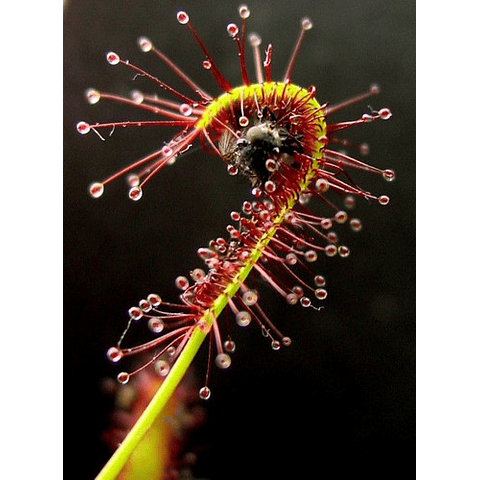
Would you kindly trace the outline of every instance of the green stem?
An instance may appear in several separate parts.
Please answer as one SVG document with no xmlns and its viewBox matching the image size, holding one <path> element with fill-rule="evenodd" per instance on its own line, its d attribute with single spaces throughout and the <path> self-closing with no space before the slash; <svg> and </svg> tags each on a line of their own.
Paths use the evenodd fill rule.
<svg viewBox="0 0 480 480">
<path fill-rule="evenodd" d="M 207 329 L 194 328 L 194 331 L 176 362 L 153 398 L 132 429 L 101 471 L 96 478 L 96 480 L 113 480 L 117 477 L 133 452 L 153 423 L 164 407 L 172 395 L 175 389 L 183 377 L 208 332 Z"/>
</svg>

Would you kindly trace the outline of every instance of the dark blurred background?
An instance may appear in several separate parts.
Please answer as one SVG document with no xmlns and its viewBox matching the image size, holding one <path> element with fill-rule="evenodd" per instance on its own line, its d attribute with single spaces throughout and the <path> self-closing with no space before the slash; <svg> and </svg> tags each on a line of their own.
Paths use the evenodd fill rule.
<svg viewBox="0 0 480 480">
<path fill-rule="evenodd" d="M 256 328 L 236 332 L 237 347 L 230 370 L 213 372 L 207 423 L 197 437 L 206 448 L 197 461 L 195 477 L 212 479 L 269 478 L 346 478 L 363 475 L 369 478 L 414 478 L 415 458 L 415 1 L 393 2 L 384 0 L 266 2 L 250 1 L 249 31 L 257 31 L 263 39 L 262 47 L 273 42 L 273 78 L 281 79 L 304 16 L 310 16 L 315 28 L 307 33 L 291 81 L 302 86 L 316 85 L 318 101 L 335 103 L 378 83 L 382 93 L 333 117 L 337 120 L 355 119 L 369 108 L 390 107 L 393 119 L 347 131 L 350 140 L 370 143 L 369 163 L 397 171 L 397 180 L 390 184 L 375 176 L 354 176 L 366 189 L 392 198 L 388 207 L 358 201 L 354 215 L 363 219 L 363 230 L 356 234 L 337 228 L 341 240 L 353 251 L 348 259 L 319 259 L 315 268 L 327 278 L 328 297 L 321 312 L 288 306 L 267 289 L 262 291 L 262 306 L 283 332 L 292 338 L 292 345 L 275 353 Z M 152 117 L 103 100 L 91 107 L 83 96 L 88 87 L 128 95 L 132 88 L 154 93 L 155 88 L 122 67 L 112 67 L 105 61 L 105 52 L 112 50 L 173 85 L 182 86 L 153 55 L 143 54 L 136 45 L 137 37 L 146 35 L 212 95 L 219 90 L 201 65 L 203 57 L 186 28 L 179 25 L 174 16 L 179 9 L 186 10 L 223 74 L 235 85 L 241 81 L 235 46 L 225 31 L 226 23 L 239 22 L 236 2 L 68 0 L 64 14 L 64 160 L 64 226 L 65 458 L 69 479 L 92 479 L 111 455 L 100 439 L 113 403 L 101 390 L 101 380 L 117 374 L 120 368 L 109 365 L 104 352 L 117 341 L 127 321 L 126 310 L 153 291 L 172 301 L 179 295 L 173 284 L 175 277 L 202 265 L 195 252 L 212 238 L 224 235 L 230 212 L 250 196 L 248 184 L 228 175 L 220 161 L 196 148 L 148 183 L 140 202 L 129 201 L 124 179 L 111 184 L 99 200 L 88 197 L 88 185 L 162 146 L 172 132 L 151 128 L 118 130 L 103 143 L 94 133 L 83 137 L 74 128 L 80 119 L 91 123 Z M 193 365 L 201 379 L 205 371 L 205 350 Z"/>
</svg>

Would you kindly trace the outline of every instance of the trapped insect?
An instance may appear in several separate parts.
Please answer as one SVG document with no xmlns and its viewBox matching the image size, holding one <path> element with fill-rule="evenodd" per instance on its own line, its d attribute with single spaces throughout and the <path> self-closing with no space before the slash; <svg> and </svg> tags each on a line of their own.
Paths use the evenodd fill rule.
<svg viewBox="0 0 480 480">
<path fill-rule="evenodd" d="M 137 42 L 142 52 L 154 54 L 193 92 L 190 98 L 114 52 L 107 53 L 107 61 L 112 65 L 119 65 L 148 79 L 172 98 L 163 98 L 135 90 L 129 98 L 88 88 L 86 98 L 92 105 L 102 99 L 115 101 L 158 115 L 163 119 L 90 124 L 82 120 L 76 126 L 81 135 L 94 132 L 103 138 L 100 131 L 123 127 L 179 127 L 178 133 L 159 149 L 90 187 L 90 193 L 95 199 L 103 195 L 106 186 L 120 177 L 127 176 L 130 199 L 139 201 L 147 183 L 161 170 L 171 164 L 197 141 L 209 152 L 221 158 L 229 174 L 245 176 L 250 185 L 251 198 L 230 215 L 232 223 L 226 227 L 227 235 L 211 240 L 207 246 L 198 249 L 198 255 L 205 263 L 207 269 L 195 268 L 187 275 L 179 275 L 174 282 L 181 292 L 177 303 L 166 302 L 156 293 L 150 294 L 128 310 L 129 319 L 127 328 L 116 345 L 108 349 L 107 356 L 113 363 L 144 351 L 152 351 L 150 360 L 133 372 L 121 372 L 117 378 L 125 384 L 133 374 L 153 364 L 159 376 L 166 376 L 196 331 L 210 335 L 210 357 L 219 368 L 229 368 L 236 347 L 229 322 L 222 322 L 219 314 L 227 307 L 240 327 L 256 324 L 275 350 L 290 345 L 292 340 L 277 328 L 259 303 L 261 292 L 250 279 L 254 275 L 270 286 L 289 304 L 320 310 L 327 296 L 326 279 L 311 267 L 321 257 L 349 257 L 350 249 L 341 243 L 335 227 L 348 223 L 354 232 L 362 228 L 360 219 L 350 216 L 345 209 L 353 208 L 356 197 L 387 205 L 390 199 L 385 195 L 375 195 L 358 186 L 353 179 L 355 170 L 370 172 L 390 181 L 395 177 L 393 170 L 377 168 L 332 148 L 336 146 L 367 152 L 367 144 L 357 145 L 337 135 L 344 130 L 360 124 L 389 119 L 392 115 L 388 108 L 370 109 L 358 119 L 329 123 L 329 115 L 380 93 L 379 86 L 373 85 L 365 92 L 337 104 L 319 103 L 315 86 L 304 88 L 291 82 L 291 75 L 305 34 L 314 24 L 307 18 L 302 19 L 300 33 L 282 79 L 278 82 L 272 79 L 273 46 L 269 44 L 262 59 L 260 35 L 253 33 L 247 35 L 246 24 L 250 11 L 245 4 L 238 7 L 242 25 L 227 24 L 227 32 L 236 45 L 242 84 L 234 88 L 222 74 L 194 28 L 186 11 L 177 12 L 177 21 L 188 28 L 204 56 L 203 66 L 214 78 L 221 92 L 217 97 L 206 92 L 145 36 Z M 126 348 L 122 344 L 129 327 L 136 322 L 146 322 L 156 337 L 145 344 Z M 327 212 L 321 216 L 312 214 L 305 205 L 314 197 L 320 199 Z M 245 60 L 247 38 L 253 52 L 255 81 L 251 80 Z M 204 387 L 199 390 L 202 399 L 210 398 L 209 380 L 211 361 L 209 363 Z"/>
</svg>

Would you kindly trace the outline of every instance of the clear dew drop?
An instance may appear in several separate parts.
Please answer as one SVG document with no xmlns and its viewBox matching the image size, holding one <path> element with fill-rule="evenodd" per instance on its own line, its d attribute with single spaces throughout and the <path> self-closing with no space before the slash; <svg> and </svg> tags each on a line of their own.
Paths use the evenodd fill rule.
<svg viewBox="0 0 480 480">
<path fill-rule="evenodd" d="M 91 129 L 90 125 L 87 123 L 83 121 L 81 121 L 77 123 L 76 127 L 78 132 L 83 135 L 89 133 Z"/>
<path fill-rule="evenodd" d="M 164 157 L 168 157 L 172 155 L 173 151 L 171 147 L 167 145 L 164 145 L 161 150 L 162 154 Z"/>
<path fill-rule="evenodd" d="M 271 348 L 276 351 L 280 349 L 281 345 L 279 341 L 275 340 L 274 339 L 271 343 Z"/>
<path fill-rule="evenodd" d="M 231 219 L 234 221 L 239 221 L 241 217 L 240 213 L 235 211 L 232 211 L 230 214 Z"/>
<path fill-rule="evenodd" d="M 169 373 L 170 369 L 170 365 L 164 360 L 160 360 L 156 362 L 155 363 L 154 368 L 156 373 L 161 377 L 164 377 Z"/>
<path fill-rule="evenodd" d="M 189 282 L 187 278 L 184 276 L 178 276 L 175 280 L 175 286 L 181 290 L 185 291 L 189 286 Z"/>
<path fill-rule="evenodd" d="M 87 101 L 91 104 L 95 104 L 99 101 L 101 97 L 100 92 L 92 88 L 86 90 L 85 95 L 87 99 Z"/>
<path fill-rule="evenodd" d="M 349 256 L 350 254 L 350 249 L 346 246 L 339 246 L 338 249 L 338 253 L 340 257 L 345 258 Z"/>
<path fill-rule="evenodd" d="M 229 164 L 227 167 L 227 171 L 229 175 L 234 176 L 238 174 L 238 169 L 235 165 Z"/>
<path fill-rule="evenodd" d="M 204 60 L 202 64 L 203 66 L 206 70 L 210 70 L 212 65 L 211 66 L 211 62 L 207 60 Z"/>
<path fill-rule="evenodd" d="M 187 13 L 183 11 L 179 11 L 177 14 L 177 19 L 180 24 L 187 24 L 189 21 L 189 17 Z"/>
<path fill-rule="evenodd" d="M 162 302 L 161 297 L 157 294 L 153 294 L 153 293 L 148 295 L 147 299 L 153 307 L 158 307 L 161 303 Z"/>
<path fill-rule="evenodd" d="M 304 292 L 302 287 L 298 285 L 297 285 L 292 288 L 292 292 L 299 298 L 301 298 L 303 296 Z"/>
<path fill-rule="evenodd" d="M 392 115 L 391 111 L 387 108 L 381 108 L 378 113 L 381 119 L 383 120 L 387 120 L 391 118 L 392 116 Z"/>
<path fill-rule="evenodd" d="M 328 218 L 325 218 L 321 220 L 320 225 L 323 229 L 327 230 L 331 228 L 333 225 L 332 220 Z"/>
<path fill-rule="evenodd" d="M 139 306 L 142 310 L 145 313 L 149 312 L 152 308 L 152 306 L 148 300 L 144 299 L 143 299 L 139 301 Z"/>
<path fill-rule="evenodd" d="M 115 362 L 115 363 L 120 361 L 123 356 L 122 350 L 116 347 L 112 347 L 108 349 L 107 353 L 107 357 L 110 361 Z"/>
<path fill-rule="evenodd" d="M 267 171 L 272 172 L 276 171 L 277 167 L 277 162 L 273 159 L 267 159 L 265 163 L 265 168 L 266 166 Z"/>
<path fill-rule="evenodd" d="M 231 37 L 234 37 L 238 35 L 239 30 L 237 25 L 233 23 L 229 23 L 226 28 L 228 33 Z"/>
<path fill-rule="evenodd" d="M 140 178 L 139 176 L 135 174 L 132 174 L 127 177 L 127 185 L 131 188 L 139 185 L 140 183 Z"/>
<path fill-rule="evenodd" d="M 253 197 L 259 198 L 261 197 L 262 193 L 261 189 L 257 187 L 255 187 L 251 189 L 251 193 Z"/>
<path fill-rule="evenodd" d="M 90 185 L 89 190 L 90 195 L 94 198 L 99 198 L 104 192 L 104 187 L 103 183 L 97 182 Z"/>
<path fill-rule="evenodd" d="M 248 326 L 251 322 L 251 316 L 249 312 L 245 311 L 239 311 L 236 315 L 236 322 L 239 326 L 244 327 Z"/>
<path fill-rule="evenodd" d="M 235 351 L 236 347 L 236 345 L 234 341 L 230 340 L 226 340 L 224 343 L 224 347 L 227 352 L 232 353 Z"/>
<path fill-rule="evenodd" d="M 208 400 L 210 398 L 211 394 L 211 391 L 206 385 L 199 390 L 199 395 L 200 399 L 204 400 Z"/>
<path fill-rule="evenodd" d="M 181 104 L 179 108 L 180 113 L 185 116 L 189 116 L 192 114 L 193 110 L 191 106 L 187 104 L 183 103 L 185 104 Z"/>
<path fill-rule="evenodd" d="M 282 340 L 282 344 L 285 346 L 290 346 L 292 343 L 292 341 L 290 337 L 283 337 Z"/>
<path fill-rule="evenodd" d="M 130 375 L 126 372 L 122 372 L 117 375 L 117 379 L 120 383 L 124 384 L 128 383 L 129 379 L 130 379 Z"/>
<path fill-rule="evenodd" d="M 273 193 L 276 189 L 276 185 L 273 181 L 269 180 L 267 181 L 266 181 L 264 186 L 267 193 Z"/>
<path fill-rule="evenodd" d="M 215 258 L 218 256 L 217 253 L 212 250 L 208 248 L 201 247 L 197 250 L 197 254 L 201 259 L 206 260 L 210 259 Z"/>
<path fill-rule="evenodd" d="M 231 364 L 231 358 L 228 354 L 222 353 L 217 355 L 215 359 L 215 363 L 218 368 L 225 369 L 229 368 Z"/>
<path fill-rule="evenodd" d="M 306 261 L 311 263 L 316 261 L 318 256 L 317 257 L 317 253 L 313 250 L 307 250 L 304 255 Z"/>
<path fill-rule="evenodd" d="M 137 42 L 140 48 L 143 52 L 149 52 L 152 48 L 153 46 L 151 41 L 146 37 L 140 37 Z"/>
<path fill-rule="evenodd" d="M 348 216 L 346 212 L 344 211 L 337 211 L 335 215 L 335 219 L 337 223 L 342 224 L 346 222 L 348 218 Z"/>
<path fill-rule="evenodd" d="M 301 21 L 301 25 L 303 30 L 310 30 L 313 26 L 313 22 L 308 17 L 304 17 Z"/>
<path fill-rule="evenodd" d="M 322 287 L 326 285 L 326 281 L 324 277 L 320 275 L 316 275 L 314 278 L 314 282 L 317 287 Z"/>
<path fill-rule="evenodd" d="M 383 171 L 383 176 L 386 181 L 393 181 L 395 178 L 395 173 L 393 170 L 389 169 Z"/>
<path fill-rule="evenodd" d="M 315 291 L 315 297 L 319 300 L 324 300 L 327 296 L 327 292 L 325 289 L 321 288 L 317 288 Z"/>
<path fill-rule="evenodd" d="M 256 33 L 253 32 L 248 35 L 248 40 L 251 46 L 259 46 L 261 43 L 261 37 Z"/>
<path fill-rule="evenodd" d="M 163 331 L 164 327 L 164 323 L 161 319 L 157 318 L 154 317 L 149 320 L 148 325 L 149 329 L 154 333 L 160 333 Z"/>
<path fill-rule="evenodd" d="M 131 319 L 132 317 L 132 320 L 136 321 L 140 320 L 143 316 L 143 314 L 142 310 L 138 307 L 132 307 L 128 310 L 128 314 Z"/>
<path fill-rule="evenodd" d="M 140 104 L 144 102 L 144 94 L 138 90 L 134 90 L 132 91 L 131 92 L 131 97 L 133 101 L 137 104 Z"/>
<path fill-rule="evenodd" d="M 378 198 L 378 200 L 379 204 L 383 206 L 387 205 L 389 203 L 390 199 L 388 196 L 384 195 L 383 195 Z"/>
<path fill-rule="evenodd" d="M 321 193 L 325 193 L 329 188 L 329 183 L 327 180 L 323 179 L 318 179 L 315 184 L 315 188 Z"/>
<path fill-rule="evenodd" d="M 238 122 L 241 127 L 245 127 L 248 126 L 249 122 L 249 119 L 245 116 L 240 116 L 238 120 Z"/>
<path fill-rule="evenodd" d="M 330 257 L 332 257 L 336 255 L 337 253 L 337 248 L 336 246 L 331 244 L 332 245 L 327 245 L 325 248 L 325 254 Z"/>
<path fill-rule="evenodd" d="M 284 217 L 285 222 L 290 224 L 294 224 L 296 223 L 296 219 L 297 217 L 295 215 L 292 211 L 288 212 L 287 212 Z"/>
<path fill-rule="evenodd" d="M 242 206 L 242 209 L 243 213 L 247 214 L 251 214 L 253 208 L 251 202 L 245 201 L 244 202 Z"/>
<path fill-rule="evenodd" d="M 130 199 L 136 201 L 140 200 L 142 198 L 143 192 L 140 186 L 134 186 L 129 190 L 129 194 L 128 194 Z"/>
<path fill-rule="evenodd" d="M 361 145 L 360 143 L 359 149 L 360 153 L 365 156 L 369 154 L 370 148 L 368 143 L 362 143 Z"/>
<path fill-rule="evenodd" d="M 204 270 L 200 268 L 195 268 L 190 274 L 191 278 L 195 281 L 197 282 L 203 280 L 205 277 L 205 272 Z"/>
<path fill-rule="evenodd" d="M 242 19 L 247 19 L 250 15 L 250 11 L 247 5 L 243 4 L 239 6 L 238 9 L 239 14 Z"/>
<path fill-rule="evenodd" d="M 338 240 L 338 235 L 333 231 L 329 231 L 327 235 L 328 240 L 333 244 L 336 244 Z"/>
<path fill-rule="evenodd" d="M 357 232 L 361 230 L 362 228 L 362 224 L 360 220 L 356 218 L 354 218 L 350 220 L 350 226 L 353 231 Z"/>
<path fill-rule="evenodd" d="M 298 301 L 298 296 L 294 293 L 288 293 L 285 298 L 288 304 L 291 305 L 295 305 Z"/>
<path fill-rule="evenodd" d="M 347 196 L 346 196 L 344 200 L 344 204 L 346 208 L 350 209 L 354 208 L 355 204 L 355 199 L 353 196 L 349 195 Z"/>
<path fill-rule="evenodd" d="M 249 290 L 244 293 L 242 297 L 243 302 L 248 306 L 252 306 L 253 305 L 257 302 L 258 298 L 258 296 L 256 292 L 252 290 Z"/>
<path fill-rule="evenodd" d="M 298 259 L 297 255 L 293 253 L 288 253 L 285 257 L 285 259 L 286 263 L 290 265 L 294 265 L 297 263 Z"/>
<path fill-rule="evenodd" d="M 301 307 L 302 306 L 306 308 L 311 306 L 311 302 L 310 298 L 306 297 L 302 297 L 300 300 Z"/>
<path fill-rule="evenodd" d="M 109 51 L 106 56 L 108 63 L 110 63 L 112 65 L 117 65 L 120 61 L 120 57 L 115 52 Z"/>
</svg>

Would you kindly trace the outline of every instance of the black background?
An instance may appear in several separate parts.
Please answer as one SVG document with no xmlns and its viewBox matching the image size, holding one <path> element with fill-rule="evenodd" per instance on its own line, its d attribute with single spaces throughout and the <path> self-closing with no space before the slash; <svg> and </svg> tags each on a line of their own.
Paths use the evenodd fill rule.
<svg viewBox="0 0 480 480">
<path fill-rule="evenodd" d="M 281 475 L 299 478 L 343 478 L 367 474 L 371 478 L 413 478 L 415 461 L 415 42 L 415 2 L 361 1 L 301 1 L 291 2 L 250 2 L 249 30 L 259 32 L 265 45 L 273 42 L 273 77 L 281 78 L 298 33 L 301 17 L 309 15 L 315 26 L 307 34 L 291 80 L 301 86 L 316 85 L 318 101 L 334 103 L 366 89 L 374 82 L 382 87 L 381 94 L 334 117 L 339 120 L 353 119 L 372 108 L 390 107 L 394 115 L 391 120 L 348 130 L 348 139 L 370 142 L 369 163 L 396 170 L 397 180 L 390 184 L 377 177 L 357 175 L 363 187 L 391 198 L 389 207 L 359 202 L 354 214 L 362 219 L 364 227 L 358 235 L 336 229 L 353 252 L 348 259 L 320 259 L 317 268 L 327 278 L 329 295 L 322 312 L 286 306 L 275 294 L 262 290 L 262 305 L 281 330 L 293 339 L 292 347 L 274 352 L 255 328 L 238 332 L 232 366 L 227 372 L 214 371 L 207 426 L 201 432 L 208 449 L 199 459 L 196 476 L 209 479 L 274 478 Z M 104 143 L 93 133 L 84 137 L 74 130 L 79 119 L 89 122 L 152 118 L 125 107 L 101 101 L 92 107 L 83 99 L 87 87 L 126 95 L 133 88 L 156 92 L 143 78 L 132 81 L 132 73 L 106 63 L 104 53 L 111 49 L 175 86 L 180 84 L 161 63 L 137 49 L 136 38 L 146 35 L 212 95 L 219 91 L 201 64 L 203 57 L 187 30 L 176 22 L 175 12 L 184 8 L 223 73 L 234 84 L 241 82 L 235 47 L 223 28 L 231 21 L 238 23 L 237 2 L 70 1 L 64 15 L 64 123 L 65 359 L 65 465 L 76 459 L 76 471 L 68 471 L 68 478 L 93 478 L 110 455 L 98 436 L 106 426 L 111 403 L 100 391 L 101 379 L 119 372 L 105 360 L 105 350 L 116 342 L 126 323 L 126 310 L 153 291 L 173 300 L 177 294 L 173 278 L 201 265 L 195 250 L 225 232 L 231 210 L 237 209 L 248 196 L 248 185 L 227 175 L 221 162 L 198 149 L 181 158 L 147 185 L 141 202 L 130 202 L 123 179 L 109 186 L 101 199 L 94 200 L 87 195 L 88 185 L 161 146 L 171 133 L 150 128 L 118 130 Z M 204 351 L 194 365 L 200 377 L 205 369 Z"/>
</svg>

